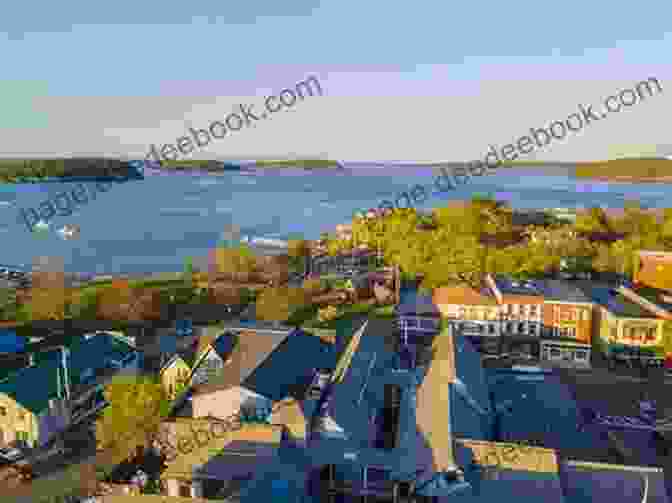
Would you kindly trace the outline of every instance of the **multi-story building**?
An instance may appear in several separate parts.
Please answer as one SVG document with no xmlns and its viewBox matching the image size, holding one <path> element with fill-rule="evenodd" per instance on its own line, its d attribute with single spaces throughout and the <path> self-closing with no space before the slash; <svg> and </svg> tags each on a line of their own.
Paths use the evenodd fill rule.
<svg viewBox="0 0 672 503">
<path fill-rule="evenodd" d="M 663 356 L 662 342 L 665 320 L 639 302 L 635 302 L 632 295 L 625 289 L 613 285 L 595 282 L 580 282 L 581 288 L 595 303 L 593 318 L 594 333 L 593 348 L 607 357 L 644 360 L 652 360 L 657 363 L 662 362 Z"/>
<path fill-rule="evenodd" d="M 540 342 L 542 334 L 544 295 L 532 281 L 518 281 L 503 277 L 487 275 L 484 282 L 500 307 L 500 334 L 502 338 L 500 350 L 506 353 L 519 354 L 529 357 L 538 357 L 540 349 Z"/>
<path fill-rule="evenodd" d="M 576 365 L 590 365 L 590 359 L 592 335 L 593 302 L 572 282 L 557 280 L 541 280 L 535 282 L 537 286 L 544 294 L 542 339 L 540 350 L 540 360 L 545 361 Z"/>
<path fill-rule="evenodd" d="M 433 301 L 441 313 L 442 318 L 452 325 L 453 332 L 457 335 L 468 337 L 477 348 L 486 353 L 497 353 L 500 347 L 501 319 L 501 308 L 494 297 L 486 291 L 479 291 L 467 285 L 451 286 L 437 288 L 433 295 Z"/>
</svg>

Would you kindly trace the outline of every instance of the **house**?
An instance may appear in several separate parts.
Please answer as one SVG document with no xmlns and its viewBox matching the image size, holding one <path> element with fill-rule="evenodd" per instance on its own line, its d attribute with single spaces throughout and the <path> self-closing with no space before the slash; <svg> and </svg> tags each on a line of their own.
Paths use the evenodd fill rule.
<svg viewBox="0 0 672 503">
<path fill-rule="evenodd" d="M 335 363 L 333 345 L 324 341 L 319 337 L 298 329 L 287 331 L 239 330 L 236 336 L 236 342 L 220 373 L 202 384 L 195 385 L 191 397 L 191 412 L 194 418 L 205 417 L 228 418 L 238 414 L 251 415 L 272 420 L 287 420 L 292 426 L 290 433 L 298 431 L 299 437 L 289 439 L 300 444 L 306 441 L 306 426 L 316 402 L 308 392 L 318 372 L 332 372 Z M 285 410 L 281 415 L 279 407 Z"/>
<path fill-rule="evenodd" d="M 202 380 L 207 378 L 206 366 L 212 367 L 226 357 L 229 336 L 225 336 L 225 332 L 220 325 L 200 326 L 193 327 L 188 324 L 188 329 L 182 331 L 170 329 L 163 333 L 159 334 L 159 346 L 161 366 L 158 371 L 161 380 L 169 396 L 175 399 L 178 393 L 177 389 L 184 389 L 185 385 L 192 383 L 195 370 L 200 366 L 196 379 Z M 207 356 L 206 362 L 201 366 L 201 360 Z"/>
<path fill-rule="evenodd" d="M 634 283 L 649 286 L 672 292 L 672 253 L 668 252 L 652 251 L 640 251 L 636 254 L 635 261 Z"/>
<path fill-rule="evenodd" d="M 661 353 L 656 358 L 662 361 L 663 355 L 662 349 L 664 320 L 645 308 L 639 303 L 635 302 L 618 286 L 606 283 L 592 282 L 576 282 L 586 295 L 591 298 L 595 305 L 593 314 L 595 331 L 593 345 L 594 350 L 610 358 L 614 357 L 632 359 L 651 358 L 652 356 L 632 354 L 634 349 L 636 354 L 641 349 Z"/>
<path fill-rule="evenodd" d="M 84 419 L 104 407 L 106 403 L 102 394 L 104 384 L 114 375 L 121 373 L 136 373 L 140 369 L 141 359 L 137 351 L 120 339 L 108 334 L 100 334 L 90 338 L 76 337 L 69 346 L 58 346 L 33 357 L 33 364 L 17 371 L 0 382 L 0 440 L 7 443 L 19 440 L 31 446 L 42 445 L 68 426 Z"/>
<path fill-rule="evenodd" d="M 194 385 L 207 383 L 209 379 L 221 371 L 231 355 L 234 348 L 238 340 L 238 336 L 232 332 L 224 332 L 218 335 L 205 336 L 200 339 L 198 344 L 197 351 L 198 356 L 191 376 L 191 384 Z"/>
</svg>

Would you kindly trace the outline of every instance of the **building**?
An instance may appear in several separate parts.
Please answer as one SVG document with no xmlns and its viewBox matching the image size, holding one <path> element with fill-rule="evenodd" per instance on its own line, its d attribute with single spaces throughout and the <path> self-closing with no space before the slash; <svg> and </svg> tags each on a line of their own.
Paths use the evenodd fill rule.
<svg viewBox="0 0 672 503">
<path fill-rule="evenodd" d="M 588 297 L 592 298 L 595 305 L 593 314 L 594 324 L 594 332 L 593 349 L 610 359 L 641 360 L 653 359 L 657 363 L 662 363 L 664 354 L 663 347 L 664 320 L 637 302 L 633 301 L 628 291 L 616 285 L 594 282 L 578 282 L 580 287 Z"/>
<path fill-rule="evenodd" d="M 540 360 L 552 363 L 586 366 L 590 366 L 590 360 L 593 324 L 593 302 L 586 294 L 571 281 L 551 280 L 539 280 L 535 282 L 539 290 L 544 293 L 542 338 L 540 350 Z"/>
<path fill-rule="evenodd" d="M 501 307 L 502 327 L 501 334 L 507 336 L 525 336 L 538 337 L 542 335 L 544 294 L 533 281 L 521 281 L 513 280 L 499 276 L 495 277 L 488 275 L 485 282 Z"/>
<path fill-rule="evenodd" d="M 202 336 L 199 340 L 196 350 L 198 356 L 192 371 L 190 385 L 204 384 L 222 372 L 225 365 L 228 361 L 238 341 L 239 336 L 230 331 L 226 331 L 220 334 L 214 334 Z"/>
<path fill-rule="evenodd" d="M 454 334 L 468 337 L 480 349 L 486 353 L 498 353 L 500 348 L 501 316 L 501 309 L 495 298 L 486 291 L 479 291 L 467 285 L 439 287 L 433 293 L 433 301 L 441 313 L 442 318 L 452 324 Z"/>
<path fill-rule="evenodd" d="M 635 266 L 634 281 L 635 283 L 649 286 L 672 292 L 672 252 L 646 251 L 639 251 L 635 258 Z"/>
<path fill-rule="evenodd" d="M 0 382 L 0 442 L 5 444 L 21 440 L 31 447 L 43 445 L 68 426 L 83 420 L 104 407 L 106 403 L 102 394 L 104 385 L 114 375 L 124 372 L 137 373 L 142 365 L 139 353 L 123 341 L 109 334 L 101 334 L 90 337 L 76 337 L 69 346 L 58 346 L 33 357 L 33 365 L 22 368 Z"/>
<path fill-rule="evenodd" d="M 530 358 L 538 358 L 540 353 L 540 342 L 543 330 L 543 317 L 544 295 L 533 281 L 519 281 L 500 276 L 487 275 L 484 282 L 490 293 L 496 300 L 500 307 L 500 320 L 501 352 L 517 354 Z"/>
<path fill-rule="evenodd" d="M 228 418 L 239 414 L 267 419 L 273 417 L 273 412 L 280 403 L 284 403 L 291 398 L 302 403 L 302 407 L 314 407 L 314 398 L 309 392 L 318 372 L 333 371 L 335 360 L 333 345 L 323 341 L 320 337 L 298 330 L 287 332 L 271 333 L 260 330 L 248 330 L 238 334 L 236 343 L 220 372 L 208 379 L 207 383 L 195 385 L 190 398 L 192 416 L 196 418 L 203 417 Z M 295 418 L 290 421 L 295 431 L 301 431 L 300 421 Z M 298 443 L 305 443 L 305 437 L 293 439 Z M 307 418 L 303 417 L 303 436 L 305 432 Z M 289 414 L 286 410 L 283 417 Z"/>
</svg>

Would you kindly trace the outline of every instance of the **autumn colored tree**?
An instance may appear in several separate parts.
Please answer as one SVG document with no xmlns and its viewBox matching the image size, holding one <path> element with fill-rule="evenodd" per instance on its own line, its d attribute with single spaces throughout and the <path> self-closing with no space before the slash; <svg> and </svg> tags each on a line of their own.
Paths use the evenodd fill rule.
<svg viewBox="0 0 672 503">
<path fill-rule="evenodd" d="M 71 294 L 70 289 L 66 288 L 63 273 L 55 272 L 38 271 L 33 273 L 32 285 L 25 299 L 24 309 L 30 320 L 64 320 L 69 310 L 69 306 L 71 302 Z"/>
<path fill-rule="evenodd" d="M 209 299 L 211 303 L 222 305 L 240 305 L 243 301 L 243 293 L 242 288 L 232 284 L 222 283 L 223 284 L 216 283 L 209 289 Z"/>
<path fill-rule="evenodd" d="M 164 312 L 160 290 L 149 289 L 139 289 L 135 294 L 134 302 L 131 304 L 128 319 L 131 321 L 154 320 L 161 319 Z"/>
<path fill-rule="evenodd" d="M 96 438 L 99 449 L 108 450 L 113 453 L 119 463 L 134 457 L 139 448 L 145 448 L 151 446 L 158 434 L 160 422 L 169 412 L 170 403 L 163 386 L 155 380 L 147 376 L 117 375 L 106 386 L 104 392 L 105 399 L 109 402 L 109 406 L 104 409 L 102 416 L 96 423 Z"/>
<path fill-rule="evenodd" d="M 131 309 L 136 301 L 135 295 L 127 279 L 115 279 L 110 286 L 105 288 L 100 291 L 97 306 L 97 314 L 99 318 L 112 321 L 129 320 Z"/>
<path fill-rule="evenodd" d="M 242 244 L 234 247 L 219 247 L 215 249 L 213 254 L 214 264 L 214 274 L 240 281 L 247 281 L 250 275 L 257 267 L 257 259 L 251 249 L 246 244 Z"/>
<path fill-rule="evenodd" d="M 286 287 L 282 287 L 271 287 L 264 289 L 258 298 L 255 305 L 257 318 L 261 320 L 268 321 L 285 322 L 295 310 L 303 306 L 308 302 L 305 293 L 302 288 Z"/>
</svg>

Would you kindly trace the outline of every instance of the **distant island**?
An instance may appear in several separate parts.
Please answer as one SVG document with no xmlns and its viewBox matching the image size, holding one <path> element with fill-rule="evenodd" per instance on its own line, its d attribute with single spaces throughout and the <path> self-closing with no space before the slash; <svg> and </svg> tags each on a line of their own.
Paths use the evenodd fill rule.
<svg viewBox="0 0 672 503">
<path fill-rule="evenodd" d="M 0 183 L 8 184 L 31 183 L 42 183 L 50 181 L 123 181 L 140 179 L 144 178 L 142 170 L 138 162 L 104 158 L 61 158 L 59 159 L 0 159 Z"/>
<path fill-rule="evenodd" d="M 49 181 L 123 181 L 144 179 L 142 161 L 130 161 L 117 159 L 95 158 L 65 158 L 61 159 L 0 159 L 0 184 L 31 183 L 41 183 Z M 559 167 L 567 168 L 576 178 L 599 181 L 622 182 L 672 183 L 672 159 L 662 158 L 625 158 L 602 161 L 584 162 L 530 161 L 505 161 L 499 164 L 498 168 L 539 169 Z M 245 162 L 211 160 L 205 159 L 187 159 L 189 160 L 161 161 L 159 169 L 170 171 L 202 171 L 214 173 L 271 169 L 295 168 L 308 170 L 329 169 L 342 170 L 344 166 L 337 161 L 325 159 L 270 160 L 260 160 Z M 466 165 L 469 163 L 447 162 L 446 165 Z M 436 164 L 427 163 L 428 167 Z M 413 166 L 423 165 L 419 163 Z"/>
<path fill-rule="evenodd" d="M 578 163 L 576 164 L 575 173 L 575 177 L 612 182 L 641 182 L 664 183 L 672 183 L 672 159 L 660 158 L 635 158 L 629 159 L 625 158 L 605 161 Z"/>
<path fill-rule="evenodd" d="M 280 168 L 284 167 L 289 168 L 314 169 L 324 169 L 335 168 L 339 169 L 343 167 L 336 161 L 323 159 L 304 159 L 302 160 L 259 160 L 255 162 L 255 167 L 260 168 Z"/>
<path fill-rule="evenodd" d="M 338 169 L 340 166 L 337 161 L 318 159 L 278 160 L 259 160 L 246 163 L 240 163 L 233 161 L 201 160 L 196 159 L 188 159 L 190 160 L 161 161 L 161 168 L 169 170 L 201 170 L 213 172 L 226 171 L 235 171 L 255 169 L 289 168 L 312 169 Z"/>
</svg>

